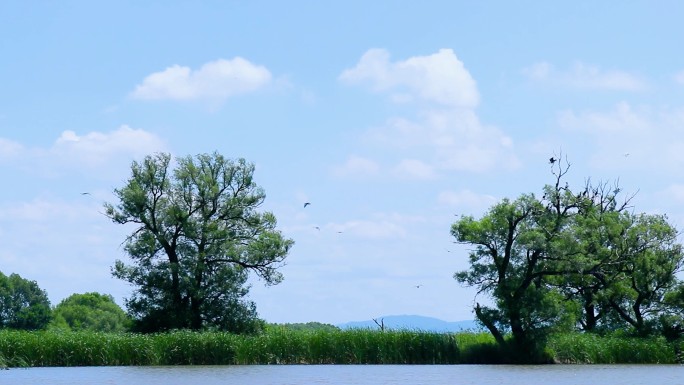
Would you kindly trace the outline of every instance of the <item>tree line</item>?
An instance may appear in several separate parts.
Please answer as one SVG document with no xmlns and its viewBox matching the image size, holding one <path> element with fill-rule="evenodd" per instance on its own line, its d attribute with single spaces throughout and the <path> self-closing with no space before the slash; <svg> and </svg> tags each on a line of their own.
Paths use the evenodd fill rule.
<svg viewBox="0 0 684 385">
<path fill-rule="evenodd" d="M 553 182 L 545 186 L 541 197 L 526 193 L 513 200 L 507 198 L 492 206 L 480 219 L 462 215 L 450 228 L 456 242 L 471 246 L 468 269 L 454 273 L 455 280 L 479 290 L 473 309 L 476 318 L 493 336 L 501 347 L 512 350 L 512 355 L 530 361 L 542 351 L 549 332 L 575 330 L 598 333 L 620 330 L 639 336 L 662 335 L 672 340 L 684 334 L 684 283 L 677 278 L 684 259 L 684 253 L 678 241 L 678 232 L 665 215 L 636 213 L 631 203 L 633 196 L 625 196 L 617 183 L 587 181 L 577 189 L 565 181 L 570 165 L 555 159 L 551 163 Z M 127 259 L 115 261 L 111 274 L 131 284 L 135 291 L 125 301 L 127 331 L 154 332 L 178 329 L 231 331 L 239 334 L 262 331 L 266 323 L 258 317 L 255 304 L 247 298 L 249 274 L 254 274 L 270 285 L 278 284 L 283 278 L 279 270 L 294 242 L 280 234 L 274 214 L 261 210 L 266 194 L 253 180 L 254 165 L 242 159 L 232 160 L 215 153 L 172 159 L 169 154 L 159 153 L 131 163 L 131 176 L 121 188 L 113 190 L 118 202 L 105 204 L 105 214 L 116 224 L 132 226 L 132 233 L 123 241 Z M 72 316 L 85 311 L 73 310 L 51 318 L 48 297 L 33 282 L 23 281 L 20 277 L 0 275 L 0 327 L 36 328 L 45 322 L 70 326 L 76 324 Z M 91 304 L 104 300 L 113 303 L 111 297 L 86 293 Z M 36 306 L 30 304 L 29 298 L 41 298 Z M 78 320 L 81 326 L 91 321 Z"/>
<path fill-rule="evenodd" d="M 63 300 L 56 306 L 52 308 L 46 291 L 40 288 L 36 281 L 28 280 L 15 273 L 8 276 L 0 272 L 0 329 L 36 330 L 45 329 L 78 331 L 83 330 L 111 332 L 117 332 L 129 330 L 132 320 L 116 302 L 112 296 L 93 292 L 80 294 L 73 294 Z"/>
</svg>

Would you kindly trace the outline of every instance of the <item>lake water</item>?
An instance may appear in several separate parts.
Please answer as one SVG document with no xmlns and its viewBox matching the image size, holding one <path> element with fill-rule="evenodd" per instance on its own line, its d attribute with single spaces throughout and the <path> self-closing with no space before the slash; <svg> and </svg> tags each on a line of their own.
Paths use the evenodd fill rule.
<svg viewBox="0 0 684 385">
<path fill-rule="evenodd" d="M 389 365 L 274 365 L 270 366 L 187 366 L 165 367 L 90 367 L 9 369 L 0 372 L 0 384 L 25 385 L 68 385 L 119 385 L 212 385 L 216 384 L 257 385 L 411 385 L 427 384 L 448 385 L 473 384 L 484 385 L 494 384 L 531 385 L 610 385 L 614 384 L 627 385 L 649 384 L 668 385 L 684 385 L 684 366 L 678 365 L 554 365 L 532 366 L 450 365 L 439 366 Z"/>
</svg>

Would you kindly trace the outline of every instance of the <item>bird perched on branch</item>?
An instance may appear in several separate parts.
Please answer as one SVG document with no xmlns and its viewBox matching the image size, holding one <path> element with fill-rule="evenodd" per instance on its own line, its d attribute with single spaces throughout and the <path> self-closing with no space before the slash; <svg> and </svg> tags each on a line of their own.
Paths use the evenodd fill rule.
<svg viewBox="0 0 684 385">
<path fill-rule="evenodd" d="M 549 160 L 549 163 L 553 165 L 557 160 L 558 159 L 556 159 L 553 157 L 552 156 Z"/>
</svg>

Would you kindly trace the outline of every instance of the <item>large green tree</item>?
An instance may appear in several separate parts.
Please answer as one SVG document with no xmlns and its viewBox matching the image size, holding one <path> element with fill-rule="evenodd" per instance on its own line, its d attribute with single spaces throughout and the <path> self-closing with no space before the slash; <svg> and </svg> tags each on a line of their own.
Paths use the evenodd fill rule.
<svg viewBox="0 0 684 385">
<path fill-rule="evenodd" d="M 475 248 L 470 254 L 470 269 L 456 273 L 455 277 L 459 282 L 478 287 L 478 292 L 490 296 L 493 300 L 494 307 L 475 304 L 475 316 L 492 334 L 501 346 L 510 346 L 521 360 L 535 359 L 518 355 L 523 353 L 536 354 L 546 329 L 559 321 L 561 301 L 542 281 L 546 272 L 551 271 L 547 236 L 539 225 L 537 217 L 544 214 L 544 209 L 533 196 L 525 195 L 513 201 L 505 199 L 493 207 L 479 220 L 465 215 L 453 225 L 451 231 L 457 242 L 471 245 Z M 504 337 L 509 330 L 513 334 L 510 343 Z"/>
<path fill-rule="evenodd" d="M 60 302 L 53 310 L 53 325 L 58 328 L 65 328 L 71 330 L 84 330 L 110 332 L 122 332 L 127 330 L 130 326 L 130 319 L 114 300 L 114 298 L 110 295 L 93 292 L 81 294 L 73 294 Z"/>
<path fill-rule="evenodd" d="M 525 194 L 514 200 L 505 199 L 491 208 L 481 219 L 477 220 L 470 216 L 463 216 L 451 226 L 451 232 L 458 243 L 474 246 L 470 254 L 470 269 L 455 273 L 455 278 L 461 283 L 478 287 L 478 293 L 488 295 L 493 301 L 493 306 L 483 306 L 477 302 L 474 310 L 477 318 L 492 334 L 501 346 L 512 349 L 514 357 L 527 361 L 544 358 L 537 355 L 541 350 L 548 329 L 572 322 L 565 317 L 570 313 L 563 308 L 567 305 L 560 293 L 547 283 L 550 279 L 566 274 L 569 269 L 578 269 L 564 262 L 574 252 L 565 247 L 568 243 L 566 230 L 571 224 L 572 217 L 578 210 L 583 194 L 574 194 L 563 180 L 569 166 L 563 167 L 554 162 L 555 184 L 545 186 L 542 200 L 531 194 Z M 511 340 L 505 338 L 510 331 Z"/>
<path fill-rule="evenodd" d="M 259 324 L 254 303 L 246 299 L 249 289 L 247 282 L 249 272 L 253 272 L 270 285 L 278 284 L 283 278 L 278 269 L 282 266 L 293 241 L 285 238 L 276 228 L 276 218 L 272 213 L 258 211 L 265 198 L 265 192 L 253 180 L 254 166 L 243 159 L 231 160 L 216 153 L 178 158 L 173 168 L 171 156 L 162 152 L 131 165 L 132 175 L 124 187 L 113 191 L 119 200 L 118 204 L 105 204 L 106 213 L 115 223 L 132 225 L 135 231 L 125 240 L 125 249 L 133 264 L 117 260 L 113 270 L 113 275 L 136 286 L 135 294 L 126 301 L 129 311 L 135 318 L 140 329 L 153 331 L 177 328 L 199 329 L 209 327 L 238 332 L 250 331 Z"/>
<path fill-rule="evenodd" d="M 14 273 L 9 276 L 7 276 L 0 272 L 0 327 L 7 328 L 30 330 L 44 329 L 51 320 L 51 314 L 50 303 L 46 292 L 40 288 L 36 282 L 25 279 Z"/>
<path fill-rule="evenodd" d="M 527 193 L 512 201 L 507 198 L 495 205 L 479 220 L 465 215 L 452 225 L 451 232 L 458 243 L 474 246 L 470 253 L 470 269 L 454 274 L 457 281 L 478 288 L 478 293 L 485 294 L 492 300 L 488 307 L 477 303 L 474 310 L 477 318 L 492 334 L 502 347 L 512 348 L 516 357 L 527 361 L 537 359 L 550 328 L 565 328 L 577 324 L 586 330 L 594 330 L 597 326 L 620 327 L 627 326 L 641 334 L 647 333 L 655 322 L 668 291 L 677 285 L 676 275 L 682 263 L 681 247 L 676 241 L 677 232 L 663 216 L 633 214 L 628 211 L 630 198 L 620 202 L 618 196 L 620 189 L 616 186 L 610 190 L 604 182 L 593 187 L 589 181 L 580 191 L 574 191 L 563 180 L 570 167 L 554 163 L 552 167 L 555 183 L 544 187 L 542 199 Z"/>
</svg>

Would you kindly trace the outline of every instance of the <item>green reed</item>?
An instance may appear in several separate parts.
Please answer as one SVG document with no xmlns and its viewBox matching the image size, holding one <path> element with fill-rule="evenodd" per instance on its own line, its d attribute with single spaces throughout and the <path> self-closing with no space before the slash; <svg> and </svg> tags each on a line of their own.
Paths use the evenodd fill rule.
<svg viewBox="0 0 684 385">
<path fill-rule="evenodd" d="M 351 329 L 295 330 L 272 326 L 265 333 L 249 336 L 218 332 L 175 331 L 167 333 L 151 334 L 39 331 L 35 332 L 0 330 L 0 367 L 37 366 L 191 365 L 297 364 L 488 364 L 509 362 L 488 333 L 436 333 L 413 330 L 392 330 L 383 332 L 372 329 Z M 551 336 L 546 349 L 556 362 L 576 363 L 676 363 L 675 345 L 658 338 L 644 339 L 611 336 L 605 337 L 575 333 Z"/>
<path fill-rule="evenodd" d="M 295 331 L 274 327 L 266 333 L 260 335 L 240 338 L 236 342 L 236 363 L 241 364 L 419 364 L 458 363 L 458 349 L 453 334 L 428 333 L 416 331 L 395 331 L 383 332 L 367 329 L 339 330 L 311 330 Z"/>
<path fill-rule="evenodd" d="M 115 365 L 190 365 L 223 364 L 441 364 L 459 363 L 459 349 L 454 335 L 414 331 L 336 330 L 294 331 L 275 327 L 262 334 L 251 336 L 241 336 L 228 333 L 179 331 L 156 334 L 116 334 L 112 333 L 43 331 L 33 332 L 5 330 L 0 331 L 0 366 L 92 366 Z"/>
<path fill-rule="evenodd" d="M 677 363 L 678 343 L 667 342 L 663 337 L 655 337 L 643 338 L 620 335 L 611 335 L 603 336 L 587 333 L 569 333 L 551 336 L 547 347 L 556 362 L 567 363 L 614 364 L 624 364 L 629 363 L 638 364 L 642 363 L 655 364 L 668 364 Z"/>
</svg>

